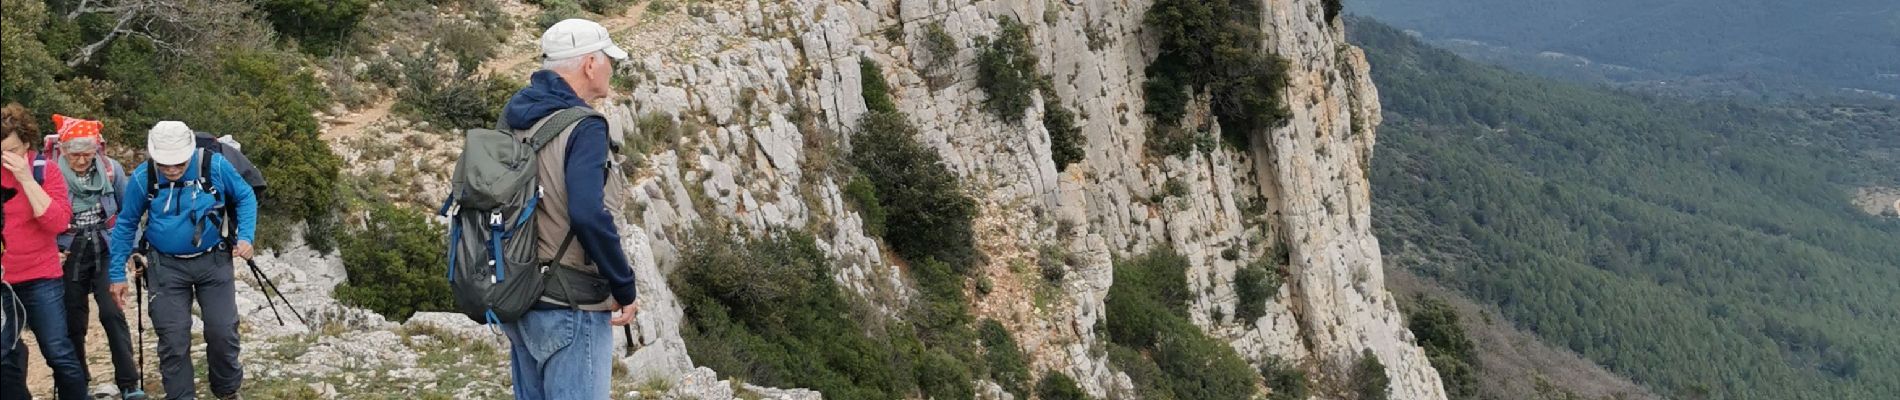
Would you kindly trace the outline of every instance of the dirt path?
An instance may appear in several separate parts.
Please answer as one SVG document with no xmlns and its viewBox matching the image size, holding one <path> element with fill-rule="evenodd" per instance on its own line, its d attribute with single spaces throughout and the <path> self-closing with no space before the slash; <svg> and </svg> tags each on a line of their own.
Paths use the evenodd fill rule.
<svg viewBox="0 0 1900 400">
<path fill-rule="evenodd" d="M 87 320 L 89 325 L 86 341 L 86 361 L 91 377 L 88 390 L 101 384 L 112 382 L 114 367 L 111 362 L 107 339 L 98 319 L 96 303 L 92 305 L 90 314 Z M 53 382 L 50 369 L 45 365 L 45 360 L 41 358 L 36 339 L 29 332 L 24 335 L 24 345 L 28 354 L 27 369 L 27 385 L 37 398 L 52 398 L 52 390 Z M 141 370 L 147 374 L 146 384 L 148 393 L 155 393 L 154 389 L 158 388 L 157 377 L 154 372 L 156 366 L 155 337 L 152 333 L 149 318 L 146 323 L 147 334 L 143 343 L 146 348 L 147 366 Z M 139 341 L 137 321 L 128 321 L 128 325 L 133 341 Z M 128 316 L 138 310 L 134 309 L 127 310 Z"/>
<path fill-rule="evenodd" d="M 380 121 L 387 117 L 394 105 L 395 100 L 394 96 L 385 96 L 367 109 L 346 116 L 331 125 L 319 135 L 322 140 L 333 145 L 340 144 L 342 139 L 358 136 L 373 123 Z"/>
<path fill-rule="evenodd" d="M 342 145 L 343 140 L 360 136 L 376 123 L 384 120 L 389 116 L 396 100 L 393 96 L 384 96 L 366 109 L 343 117 L 330 124 L 320 135 L 322 139 L 334 146 Z M 539 43 L 504 45 L 505 49 L 500 52 L 506 56 L 488 60 L 478 70 L 480 75 L 510 74 L 523 75 L 538 67 L 538 53 L 534 50 Z M 620 32 L 638 25 L 646 13 L 649 2 L 641 2 L 632 6 L 622 15 L 598 21 L 611 32 Z M 510 7 L 503 10 L 517 19 L 532 19 L 537 10 L 532 7 Z"/>
<path fill-rule="evenodd" d="M 507 52 L 508 56 L 504 58 L 492 59 L 483 65 L 479 72 L 490 75 L 500 73 L 526 73 L 538 63 L 539 54 L 534 50 L 539 44 L 532 43 L 528 46 Z M 637 26 L 645 15 L 650 2 L 642 2 L 633 5 L 622 15 L 599 21 L 609 32 L 619 33 L 627 29 Z"/>
</svg>

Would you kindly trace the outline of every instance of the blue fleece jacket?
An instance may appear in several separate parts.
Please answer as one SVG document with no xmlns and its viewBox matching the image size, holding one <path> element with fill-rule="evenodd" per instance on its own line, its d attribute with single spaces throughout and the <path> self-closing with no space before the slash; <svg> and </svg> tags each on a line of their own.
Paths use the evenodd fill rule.
<svg viewBox="0 0 1900 400">
<path fill-rule="evenodd" d="M 148 203 L 148 171 L 152 163 L 144 163 L 131 172 L 123 187 L 120 210 L 111 232 L 109 249 L 111 254 L 108 276 L 112 283 L 125 283 L 125 265 L 134 247 L 134 241 L 142 219 L 147 223 L 142 239 L 157 253 L 178 255 L 199 253 L 213 249 L 223 241 L 216 221 L 212 221 L 210 213 L 221 208 L 224 200 L 237 202 L 237 241 L 253 242 L 257 218 L 258 201 L 252 188 L 223 156 L 214 153 L 194 152 L 186 171 L 177 182 L 192 182 L 203 173 L 199 157 L 211 156 L 209 181 L 221 194 L 212 197 L 195 187 L 164 188 Z M 161 174 L 155 174 L 161 186 L 172 181 Z"/>
<path fill-rule="evenodd" d="M 585 254 L 608 282 L 613 297 L 621 304 L 630 304 L 636 297 L 634 274 L 620 245 L 620 236 L 604 201 L 609 158 L 608 125 L 603 118 L 591 117 L 579 122 L 570 136 L 565 161 L 565 186 L 567 190 L 570 226 Z M 560 110 L 576 107 L 589 107 L 559 75 L 545 70 L 534 73 L 529 86 L 515 94 L 504 109 L 504 122 L 513 129 L 522 130 L 532 128 L 535 123 Z"/>
</svg>

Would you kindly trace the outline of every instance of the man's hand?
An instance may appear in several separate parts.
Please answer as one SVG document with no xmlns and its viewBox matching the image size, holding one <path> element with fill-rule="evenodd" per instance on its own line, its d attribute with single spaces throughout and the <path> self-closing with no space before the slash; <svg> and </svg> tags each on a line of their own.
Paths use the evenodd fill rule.
<svg viewBox="0 0 1900 400">
<path fill-rule="evenodd" d="M 110 292 L 114 299 L 118 307 L 122 310 L 126 309 L 126 295 L 127 285 L 124 283 L 113 283 L 110 287 Z"/>
<path fill-rule="evenodd" d="M 639 308 L 639 300 L 636 299 L 633 303 L 624 306 L 618 307 L 618 310 L 614 312 L 610 321 L 613 326 L 622 326 L 631 324 L 637 315 Z"/>
<path fill-rule="evenodd" d="M 252 259 L 255 255 L 253 247 L 251 243 L 247 241 L 239 241 L 232 251 L 233 256 L 247 260 Z"/>
<path fill-rule="evenodd" d="M 63 265 L 69 257 L 69 252 L 61 251 L 63 252 L 59 252 L 58 257 L 59 262 Z"/>
</svg>

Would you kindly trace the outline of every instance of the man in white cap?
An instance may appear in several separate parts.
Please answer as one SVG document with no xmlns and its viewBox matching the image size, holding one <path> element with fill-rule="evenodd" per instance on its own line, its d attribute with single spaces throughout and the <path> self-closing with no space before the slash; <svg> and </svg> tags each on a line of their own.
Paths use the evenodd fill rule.
<svg viewBox="0 0 1900 400">
<path fill-rule="evenodd" d="M 616 172 L 607 121 L 592 110 L 588 103 L 610 96 L 614 60 L 626 59 L 627 53 L 612 41 L 606 29 L 593 21 L 570 19 L 551 26 L 540 39 L 545 69 L 533 73 L 528 87 L 515 94 L 504 109 L 502 123 L 525 137 L 541 122 L 562 111 L 590 114 L 569 126 L 540 151 L 538 171 L 543 193 L 534 218 L 539 234 L 536 241 L 537 261 L 552 265 L 541 301 L 515 322 L 502 325 L 512 343 L 511 356 L 515 397 L 520 400 L 609 398 L 614 337 L 610 325 L 629 325 L 637 312 L 633 272 L 622 249 L 612 213 L 621 210 L 622 197 L 607 194 L 625 192 L 625 178 Z"/>
<path fill-rule="evenodd" d="M 258 204 L 252 187 L 223 155 L 197 148 L 194 132 L 182 122 L 165 121 L 157 123 L 148 133 L 148 161 L 135 169 L 125 184 L 122 206 L 111 231 L 109 273 L 111 291 L 122 309 L 125 305 L 126 265 L 136 248 L 143 248 L 151 297 L 149 313 L 157 334 L 161 376 L 167 399 L 196 399 L 195 376 L 191 358 L 192 300 L 196 299 L 204 325 L 210 389 L 219 399 L 238 399 L 243 376 L 240 363 L 234 281 L 234 257 L 251 259 Z M 224 236 L 226 202 L 235 202 L 237 226 L 230 238 Z"/>
</svg>

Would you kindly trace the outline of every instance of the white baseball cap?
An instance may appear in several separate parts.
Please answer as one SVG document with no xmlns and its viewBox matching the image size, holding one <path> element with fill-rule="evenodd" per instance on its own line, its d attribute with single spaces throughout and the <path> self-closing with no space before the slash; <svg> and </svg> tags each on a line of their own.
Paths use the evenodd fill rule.
<svg viewBox="0 0 1900 400">
<path fill-rule="evenodd" d="M 189 161 L 195 149 L 195 134 L 187 125 L 178 121 L 160 121 L 148 133 L 148 153 L 154 163 L 162 165 L 176 165 L 185 163 Z"/>
<path fill-rule="evenodd" d="M 593 21 L 582 19 L 568 19 L 552 25 L 540 39 L 544 60 L 558 60 L 581 56 L 598 51 L 604 52 L 613 59 L 622 60 L 628 58 L 628 53 L 613 42 L 608 31 L 601 25 Z"/>
</svg>

